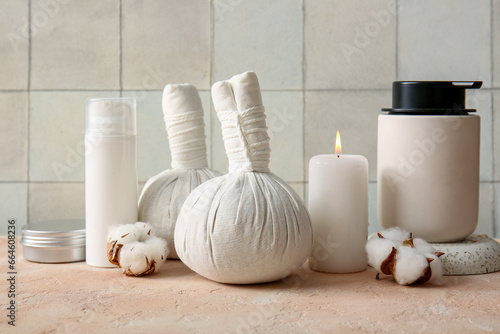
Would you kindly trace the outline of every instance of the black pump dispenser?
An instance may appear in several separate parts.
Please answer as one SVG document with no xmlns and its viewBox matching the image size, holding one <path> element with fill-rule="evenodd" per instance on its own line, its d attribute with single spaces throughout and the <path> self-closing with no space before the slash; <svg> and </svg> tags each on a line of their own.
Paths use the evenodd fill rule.
<svg viewBox="0 0 500 334">
<path fill-rule="evenodd" d="M 466 115 L 470 112 L 475 112 L 475 109 L 466 109 L 466 89 L 479 89 L 482 85 L 482 81 L 463 82 L 455 81 L 395 81 L 393 84 L 392 108 L 383 108 L 382 110 L 391 114 L 430 115 Z"/>
</svg>

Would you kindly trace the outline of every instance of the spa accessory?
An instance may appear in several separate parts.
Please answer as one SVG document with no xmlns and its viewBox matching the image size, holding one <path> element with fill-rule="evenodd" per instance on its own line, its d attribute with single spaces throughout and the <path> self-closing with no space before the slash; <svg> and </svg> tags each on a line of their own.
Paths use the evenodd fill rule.
<svg viewBox="0 0 500 334">
<path fill-rule="evenodd" d="M 146 184 L 139 199 L 139 220 L 150 223 L 156 231 L 158 236 L 166 239 L 169 249 L 169 258 L 178 259 L 174 243 L 174 232 L 179 212 L 187 196 L 200 184 L 212 178 L 220 175 L 220 173 L 209 169 L 206 156 L 206 151 L 202 104 L 197 89 L 189 84 L 169 84 L 164 88 L 162 105 L 172 158 L 172 168 L 164 171 L 157 175 L 150 178 Z"/>
<path fill-rule="evenodd" d="M 107 253 L 109 262 L 122 268 L 125 275 L 132 276 L 144 276 L 158 271 L 167 258 L 168 252 L 167 244 L 165 240 L 156 236 L 150 224 L 138 222 L 134 224 L 118 225 L 110 227 L 108 235 Z"/>
<path fill-rule="evenodd" d="M 315 156 L 309 162 L 309 208 L 313 230 L 314 240 L 309 265 L 313 270 L 331 273 L 352 273 L 367 269 L 367 259 L 365 247 L 368 231 L 368 160 L 363 156 L 342 154 L 339 133 L 337 132 L 335 154 L 327 154 Z"/>
<path fill-rule="evenodd" d="M 371 237 L 366 244 L 366 248 L 369 263 L 373 268 L 377 270 L 377 280 L 380 274 L 388 275 L 392 275 L 396 282 L 401 285 L 410 285 L 428 282 L 437 285 L 443 284 L 442 276 L 443 272 L 442 264 L 440 258 L 443 254 L 435 249 L 424 240 L 419 238 L 413 238 L 412 234 L 398 228 L 393 228 L 379 232 L 376 236 Z"/>
<path fill-rule="evenodd" d="M 96 98 L 87 100 L 85 147 L 86 156 L 85 161 L 86 246 L 86 261 L 89 265 L 99 267 L 114 267 L 107 259 L 106 251 L 108 230 L 110 226 L 118 224 L 129 224 L 137 221 L 137 178 L 136 155 L 136 101 L 131 98 Z"/>
<path fill-rule="evenodd" d="M 21 243 L 23 246 L 23 255 L 26 260 L 35 262 L 50 263 L 57 263 L 85 261 L 85 221 L 76 219 L 72 220 L 67 220 L 53 220 L 27 224 L 22 229 L 22 236 Z"/>
<path fill-rule="evenodd" d="M 405 82 L 393 82 L 393 95 L 392 108 L 382 109 L 385 113 L 378 116 L 378 214 L 381 227 L 386 228 L 397 226 L 413 232 L 415 236 L 423 238 L 429 242 L 452 242 L 462 240 L 475 231 L 478 220 L 480 123 L 480 117 L 468 114 L 476 110 L 465 108 L 465 89 L 477 89 L 481 87 L 482 82 Z"/>
<path fill-rule="evenodd" d="M 444 275 L 462 275 L 485 274 L 500 271 L 500 244 L 486 235 L 482 235 L 472 234 L 464 240 L 460 242 L 450 243 L 433 243 L 432 246 L 439 251 L 446 254 L 440 258 L 442 259 Z"/>
<path fill-rule="evenodd" d="M 257 76 L 252 71 L 235 76 L 229 80 L 215 83 L 212 88 L 212 96 L 217 113 L 222 125 L 224 142 L 229 161 L 229 174 L 215 178 L 204 183 L 194 190 L 187 198 L 180 212 L 175 233 L 175 246 L 180 259 L 190 268 L 206 278 L 223 283 L 246 284 L 269 282 L 283 278 L 301 266 L 310 254 L 312 242 L 312 231 L 308 213 L 300 198 L 285 182 L 269 171 L 270 148 L 260 90 Z"/>
</svg>

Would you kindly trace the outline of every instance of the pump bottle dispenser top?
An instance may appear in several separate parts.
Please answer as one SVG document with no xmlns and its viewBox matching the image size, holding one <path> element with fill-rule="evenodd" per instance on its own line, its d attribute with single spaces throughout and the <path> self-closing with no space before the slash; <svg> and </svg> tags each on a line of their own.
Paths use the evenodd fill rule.
<svg viewBox="0 0 500 334">
<path fill-rule="evenodd" d="M 466 109 L 466 89 L 479 89 L 482 85 L 482 81 L 468 82 L 438 81 L 397 81 L 393 83 L 392 108 L 382 108 L 382 110 L 391 114 L 434 115 L 465 115 L 470 112 L 475 112 L 475 109 Z"/>
<path fill-rule="evenodd" d="M 475 231 L 477 225 L 479 197 L 479 172 L 480 116 L 468 114 L 476 111 L 465 107 L 466 89 L 479 89 L 483 82 L 429 81 L 399 81 L 393 83 L 392 108 L 384 108 L 378 119 L 378 156 L 377 161 L 378 185 L 378 212 L 380 224 L 383 228 L 400 227 L 430 242 L 452 242 L 462 240 Z"/>
</svg>

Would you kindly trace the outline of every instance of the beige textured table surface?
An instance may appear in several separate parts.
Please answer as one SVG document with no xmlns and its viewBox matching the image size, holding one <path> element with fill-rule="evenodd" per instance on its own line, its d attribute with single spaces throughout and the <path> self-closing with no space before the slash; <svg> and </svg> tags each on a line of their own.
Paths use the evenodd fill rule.
<svg viewBox="0 0 500 334">
<path fill-rule="evenodd" d="M 0 333 L 252 333 L 496 333 L 500 333 L 500 273 L 472 276 L 445 277 L 445 285 L 438 287 L 427 285 L 411 287 L 398 286 L 392 279 L 375 280 L 375 271 L 370 268 L 362 273 L 337 275 L 312 272 L 305 266 L 287 279 L 273 283 L 249 286 L 224 285 L 202 278 L 179 261 L 168 261 L 157 274 L 148 277 L 138 278 L 123 276 L 120 269 L 102 269 L 89 267 L 84 262 L 64 264 L 43 264 L 28 262 L 22 258 L 22 250 L 18 244 L 16 270 L 16 327 L 9 326 L 6 307 L 8 300 L 6 237 L 0 237 L 0 261 L 4 276 L 1 281 L 1 308 Z"/>
</svg>

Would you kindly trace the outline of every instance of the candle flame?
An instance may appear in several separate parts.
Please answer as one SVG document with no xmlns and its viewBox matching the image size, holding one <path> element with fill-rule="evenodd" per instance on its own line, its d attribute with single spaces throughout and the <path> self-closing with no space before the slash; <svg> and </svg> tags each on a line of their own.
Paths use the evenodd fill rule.
<svg viewBox="0 0 500 334">
<path fill-rule="evenodd" d="M 340 154 L 342 153 L 341 142 L 339 131 L 337 131 L 335 145 L 335 154 Z"/>
</svg>

